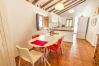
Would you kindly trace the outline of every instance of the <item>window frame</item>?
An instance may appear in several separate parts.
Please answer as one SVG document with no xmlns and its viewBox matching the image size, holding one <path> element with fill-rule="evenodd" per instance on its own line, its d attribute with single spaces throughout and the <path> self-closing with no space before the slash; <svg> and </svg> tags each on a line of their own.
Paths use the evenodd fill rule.
<svg viewBox="0 0 99 66">
<path fill-rule="evenodd" d="M 69 18 L 71 19 L 66 19 L 66 23 L 65 26 L 67 27 L 73 27 L 73 18 Z M 72 21 L 71 24 L 69 22 Z M 68 26 L 66 25 L 68 24 Z M 68 20 L 68 23 L 67 22 Z"/>
<path fill-rule="evenodd" d="M 42 29 L 44 25 L 43 24 L 43 20 L 44 22 L 43 16 L 39 14 L 36 14 L 36 26 L 37 30 L 41 30 Z M 39 16 L 41 16 L 42 18 L 42 27 L 39 26 L 40 22 L 39 20 Z"/>
</svg>

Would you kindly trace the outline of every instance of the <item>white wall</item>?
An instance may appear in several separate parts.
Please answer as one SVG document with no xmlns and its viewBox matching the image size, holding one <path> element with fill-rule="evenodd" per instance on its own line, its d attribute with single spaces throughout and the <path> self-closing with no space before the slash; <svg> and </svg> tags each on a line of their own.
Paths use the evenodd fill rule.
<svg viewBox="0 0 99 66">
<path fill-rule="evenodd" d="M 62 24 L 62 18 L 63 17 L 59 16 L 59 26 L 63 25 Z"/>
<path fill-rule="evenodd" d="M 66 23 L 66 17 L 61 17 L 62 20 L 61 25 L 65 25 Z"/>
<path fill-rule="evenodd" d="M 86 0 L 86 2 L 82 4 L 75 8 L 76 11 L 75 16 L 77 18 L 78 18 L 83 15 L 83 16 L 88 17 L 90 18 L 89 27 L 88 28 L 87 39 L 94 47 L 96 44 L 96 37 L 97 39 L 96 32 L 96 28 L 98 27 L 93 27 L 91 24 L 91 20 L 93 16 L 95 13 L 96 8 L 99 7 L 99 0 Z M 98 26 L 99 26 L 99 25 L 98 24 Z"/>
<path fill-rule="evenodd" d="M 0 46 L 1 47 L 0 51 L 3 56 L 2 55 L 2 59 L 0 59 L 1 60 L 3 61 L 4 65 L 5 66 L 15 66 L 15 61 L 14 56 L 15 58 L 14 53 L 14 49 L 12 48 L 14 48 L 12 43 L 11 40 L 11 32 L 10 32 L 8 23 L 7 18 L 8 17 L 7 14 L 6 6 L 4 0 L 0 0 L 0 20 L 1 18 L 0 23 L 0 33 L 2 37 L 1 39 L 2 43 L 0 43 L 2 46 Z"/>
<path fill-rule="evenodd" d="M 11 1 L 5 0 L 7 11 L 8 22 L 10 30 L 11 36 L 14 46 L 17 44 L 21 45 L 25 47 L 28 46 L 27 42 L 31 37 L 36 30 L 35 21 L 36 19 L 35 14 L 33 10 L 32 5 L 23 0 L 9 0 Z M 16 49 L 15 51 L 15 57 L 16 55 Z"/>
<path fill-rule="evenodd" d="M 58 24 L 59 20 L 59 16 L 57 14 L 53 13 L 49 13 L 49 26 L 50 28 L 60 26 Z"/>
<path fill-rule="evenodd" d="M 52 23 L 53 22 L 57 23 L 59 19 L 58 20 L 58 15 L 54 13 L 49 13 L 52 15 L 50 15 L 52 19 Z"/>
<path fill-rule="evenodd" d="M 8 47 L 12 49 L 9 50 L 9 54 L 10 53 L 13 55 L 13 53 L 15 58 L 17 56 L 17 52 L 15 46 L 17 44 L 22 45 L 24 47 L 29 47 L 27 48 L 31 47 L 28 45 L 28 40 L 31 39 L 31 36 L 36 33 L 37 33 L 36 30 L 36 23 L 35 25 L 36 21 L 36 16 L 35 11 L 37 12 L 35 9 L 34 11 L 34 6 L 30 3 L 29 3 L 24 0 L 2 0 L 2 2 L 0 0 L 0 4 L 1 3 L 4 3 L 2 7 L 0 8 L 3 8 L 4 6 L 5 10 L 3 11 L 7 11 L 4 13 L 7 15 L 3 15 L 7 18 L 6 24 L 3 25 L 8 28 L 4 30 L 8 33 L 7 36 L 9 36 L 11 39 L 11 44 L 8 45 Z M 12 58 L 10 58 L 14 60 L 13 56 Z M 43 13 L 41 10 L 41 14 Z M 12 64 L 14 62 L 13 60 Z M 14 64 L 12 65 L 14 66 Z M 0 5 L 1 7 L 1 4 Z M 44 14 L 45 16 L 45 13 Z M 15 52 L 12 52 L 13 51 Z"/>
<path fill-rule="evenodd" d="M 98 22 L 97 25 L 97 30 L 96 30 L 99 35 L 99 15 L 96 17 L 98 18 L 97 21 Z"/>
</svg>

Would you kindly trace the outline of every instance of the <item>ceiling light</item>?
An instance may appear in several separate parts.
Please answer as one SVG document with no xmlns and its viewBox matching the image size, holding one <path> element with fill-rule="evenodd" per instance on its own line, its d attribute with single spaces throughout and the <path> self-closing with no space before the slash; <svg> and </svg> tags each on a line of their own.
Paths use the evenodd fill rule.
<svg viewBox="0 0 99 66">
<path fill-rule="evenodd" d="M 73 8 L 72 10 L 67 11 L 70 13 L 74 13 L 74 12 Z"/>
<path fill-rule="evenodd" d="M 57 10 L 61 10 L 64 9 L 64 5 L 61 3 L 59 3 L 55 5 L 55 9 Z"/>
</svg>

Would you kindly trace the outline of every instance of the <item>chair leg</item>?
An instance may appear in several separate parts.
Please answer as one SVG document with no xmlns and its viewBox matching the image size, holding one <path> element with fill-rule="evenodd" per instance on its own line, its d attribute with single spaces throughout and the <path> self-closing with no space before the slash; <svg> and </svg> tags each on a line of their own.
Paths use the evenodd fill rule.
<svg viewBox="0 0 99 66">
<path fill-rule="evenodd" d="M 58 56 L 58 49 L 56 52 L 56 56 L 57 64 L 59 63 Z"/>
<path fill-rule="evenodd" d="M 51 65 L 45 57 L 44 58 L 44 62 L 45 66 L 46 66 L 46 62 L 48 65 L 48 66 L 52 66 Z"/>
<path fill-rule="evenodd" d="M 63 53 L 62 52 L 62 48 L 60 47 L 61 56 Z"/>
<path fill-rule="evenodd" d="M 44 66 L 46 66 L 46 62 L 44 58 Z"/>
<path fill-rule="evenodd" d="M 44 58 L 41 58 L 41 62 L 44 62 Z"/>
<path fill-rule="evenodd" d="M 18 66 L 20 66 L 21 60 L 20 56 L 19 59 Z"/>
<path fill-rule="evenodd" d="M 34 49 L 35 48 L 33 47 L 28 50 L 30 51 Z"/>
<path fill-rule="evenodd" d="M 34 64 L 31 65 L 34 66 Z"/>
</svg>

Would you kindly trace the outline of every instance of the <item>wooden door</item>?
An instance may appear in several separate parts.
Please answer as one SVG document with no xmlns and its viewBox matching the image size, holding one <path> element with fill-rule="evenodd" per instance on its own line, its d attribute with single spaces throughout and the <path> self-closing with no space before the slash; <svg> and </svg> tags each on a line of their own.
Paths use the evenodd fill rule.
<svg viewBox="0 0 99 66">
<path fill-rule="evenodd" d="M 48 27 L 49 21 L 49 17 L 44 17 L 44 27 Z"/>
</svg>

